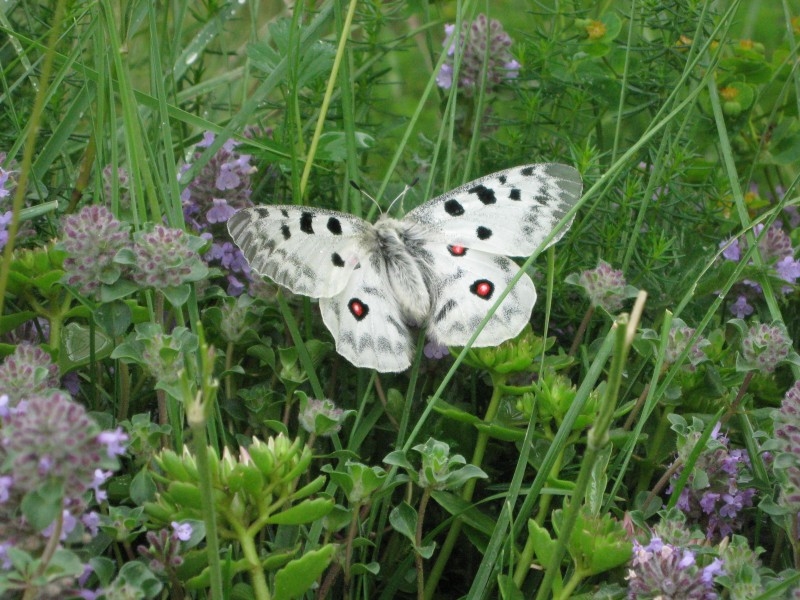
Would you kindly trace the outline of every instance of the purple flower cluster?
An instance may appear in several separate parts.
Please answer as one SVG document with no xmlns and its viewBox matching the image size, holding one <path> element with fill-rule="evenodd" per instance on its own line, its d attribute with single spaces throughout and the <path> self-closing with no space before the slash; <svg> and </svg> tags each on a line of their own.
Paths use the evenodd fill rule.
<svg viewBox="0 0 800 600">
<path fill-rule="evenodd" d="M 786 294 L 792 290 L 791 285 L 795 285 L 800 276 L 800 261 L 794 258 L 795 252 L 790 239 L 784 230 L 781 222 L 775 222 L 766 232 L 763 224 L 756 225 L 753 229 L 753 233 L 757 239 L 757 247 L 763 261 L 772 274 L 790 285 L 782 286 L 781 291 Z M 730 311 L 738 318 L 743 318 L 753 313 L 754 309 L 750 303 L 763 291 L 759 283 L 746 279 L 734 287 L 737 298 L 729 307 Z M 722 255 L 725 260 L 739 262 L 747 250 L 747 243 L 744 237 L 721 241 Z"/>
<path fill-rule="evenodd" d="M 126 169 L 122 167 L 118 167 L 115 172 L 111 164 L 103 168 L 102 174 L 104 197 L 109 203 L 113 195 L 112 179 L 116 179 L 117 184 L 119 191 L 119 203 L 120 207 L 126 210 L 130 208 L 130 192 L 129 188 L 130 182 L 130 176 Z"/>
<path fill-rule="evenodd" d="M 0 214 L 0 251 L 2 251 L 7 243 L 9 235 L 7 230 L 8 226 L 11 222 L 13 215 L 11 211 L 7 211 L 4 213 Z"/>
<path fill-rule="evenodd" d="M 793 514 L 800 513 L 800 381 L 796 381 L 793 387 L 786 392 L 780 408 L 773 416 L 774 424 L 774 438 L 778 448 L 778 455 L 772 466 L 782 483 L 781 490 L 780 503 L 789 508 Z"/>
<path fill-rule="evenodd" d="M 689 521 L 703 526 L 709 539 L 728 536 L 741 528 L 743 519 L 741 512 L 745 508 L 752 506 L 756 490 L 752 488 L 740 488 L 740 482 L 750 479 L 750 459 L 743 449 L 729 449 L 729 439 L 719 433 L 722 424 L 718 423 L 711 435 L 708 446 L 701 454 L 694 466 L 693 470 L 681 492 L 676 507 L 683 512 Z M 680 459 L 685 461 L 694 444 L 688 443 L 683 446 Z M 675 474 L 667 493 L 672 493 L 674 483 L 681 475 L 683 466 Z"/>
<path fill-rule="evenodd" d="M 239 209 L 251 206 L 251 175 L 257 170 L 250 163 L 251 156 L 236 152 L 237 142 L 231 139 L 227 141 L 182 192 L 183 209 L 186 223 L 205 238 L 212 240 L 212 247 L 204 258 L 209 265 L 220 266 L 226 273 L 229 294 L 236 296 L 242 293 L 250 277 L 250 269 L 240 250 L 230 241 L 225 225 L 229 217 Z M 203 150 L 215 140 L 214 134 L 208 132 L 197 146 L 197 150 L 191 160 L 197 160 Z M 191 163 L 184 166 L 184 172 Z"/>
<path fill-rule="evenodd" d="M 770 324 L 761 323 L 750 326 L 742 341 L 742 350 L 741 354 L 742 362 L 738 366 L 750 369 L 756 369 L 764 373 L 772 373 L 780 363 L 788 358 L 793 345 L 782 324 Z"/>
<path fill-rule="evenodd" d="M 621 309 L 625 298 L 628 297 L 628 287 L 622 271 L 613 269 L 610 264 L 601 260 L 595 269 L 583 271 L 575 283 L 585 289 L 593 307 L 601 307 L 610 313 L 615 313 Z"/>
<path fill-rule="evenodd" d="M 680 319 L 675 319 L 669 332 L 664 361 L 665 365 L 669 365 L 674 364 L 687 347 L 692 337 L 695 333 L 696 329 L 689 327 Z M 687 357 L 689 362 L 685 366 L 687 370 L 694 371 L 697 365 L 707 359 L 707 355 L 703 352 L 703 348 L 711 343 L 708 340 L 700 336 L 691 347 Z"/>
<path fill-rule="evenodd" d="M 0 207 L 5 207 L 7 201 L 11 198 L 16 187 L 16 182 L 12 176 L 14 171 L 6 169 L 1 166 L 6 162 L 7 154 L 4 152 L 0 152 Z"/>
<path fill-rule="evenodd" d="M 0 367 L 0 389 L 4 390 L 7 404 L 9 408 L 13 408 L 24 398 L 34 395 L 43 394 L 50 390 L 58 387 L 59 379 L 59 370 L 57 365 L 53 363 L 50 355 L 39 347 L 27 343 L 23 343 L 18 345 L 13 353 L 6 358 Z M 0 405 L 0 410 L 4 409 Z"/>
<path fill-rule="evenodd" d="M 632 600 L 647 599 L 679 598 L 687 600 L 713 600 L 719 597 L 714 589 L 714 577 L 724 574 L 722 561 L 716 558 L 709 564 L 702 568 L 697 565 L 697 557 L 691 550 L 664 543 L 660 538 L 654 536 L 646 546 L 641 545 L 638 541 L 634 541 L 634 555 L 626 578 L 628 582 L 628 598 Z"/>
<path fill-rule="evenodd" d="M 63 264 L 66 283 L 77 288 L 82 295 L 89 296 L 97 295 L 102 283 L 112 284 L 120 275 L 120 267 L 113 262 L 118 251 L 130 246 L 129 227 L 117 219 L 104 205 L 88 205 L 77 213 L 64 218 L 61 233 L 61 245 L 68 255 Z"/>
<path fill-rule="evenodd" d="M 458 87 L 470 96 L 480 83 L 485 62 L 485 90 L 490 91 L 504 80 L 516 78 L 521 66 L 512 56 L 509 50 L 512 44 L 511 38 L 504 30 L 501 23 L 494 19 L 489 19 L 483 14 L 479 14 L 473 22 L 463 22 L 461 32 L 456 36 L 454 23 L 445 25 L 446 38 L 443 44 L 447 49 L 447 56 L 437 76 L 437 85 L 444 89 L 450 89 L 453 84 L 457 43 L 461 53 L 461 61 L 458 74 Z"/>
<path fill-rule="evenodd" d="M 134 235 L 135 243 L 133 249 L 135 257 L 135 267 L 132 275 L 134 280 L 141 285 L 154 287 L 160 289 L 178 286 L 189 280 L 192 270 L 192 262 L 198 262 L 200 258 L 196 251 L 190 247 L 188 238 L 182 230 L 169 228 L 161 225 L 155 225 L 150 232 L 139 232 Z"/>
<path fill-rule="evenodd" d="M 40 551 L 49 537 L 58 531 L 60 540 L 65 541 L 79 526 L 92 537 L 98 534 L 99 518 L 96 512 L 87 511 L 90 490 L 98 503 L 106 500 L 106 492 L 101 488 L 117 465 L 117 457 L 123 453 L 127 435 L 120 430 L 103 432 L 90 417 L 83 406 L 73 401 L 67 394 L 56 390 L 41 395 L 32 394 L 11 407 L 7 396 L 0 396 L 0 517 L 0 565 L 10 569 L 9 548 L 17 547 L 29 553 Z M 21 514 L 20 505 L 27 494 L 41 490 L 44 485 L 53 482 L 61 484 L 63 492 L 61 519 L 53 522 L 40 533 L 34 530 Z"/>
<path fill-rule="evenodd" d="M 145 535 L 150 546 L 139 545 L 137 549 L 141 555 L 148 559 L 151 570 L 155 573 L 163 574 L 168 573 L 175 577 L 175 570 L 183 564 L 184 560 L 180 554 L 182 541 L 188 541 L 194 531 L 189 523 L 180 523 L 173 521 L 171 525 L 173 530 L 163 529 L 157 532 L 151 531 Z"/>
<path fill-rule="evenodd" d="M 337 408 L 333 401 L 329 399 L 318 400 L 309 397 L 306 402 L 301 403 L 300 411 L 298 416 L 300 425 L 309 433 L 329 437 L 340 431 L 342 423 L 345 417 L 345 410 Z M 322 419 L 318 419 L 321 415 Z"/>
</svg>

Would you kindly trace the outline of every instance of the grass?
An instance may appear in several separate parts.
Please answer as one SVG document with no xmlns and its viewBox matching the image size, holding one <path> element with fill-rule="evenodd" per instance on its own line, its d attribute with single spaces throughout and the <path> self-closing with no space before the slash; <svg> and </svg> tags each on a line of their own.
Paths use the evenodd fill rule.
<svg viewBox="0 0 800 600">
<path fill-rule="evenodd" d="M 800 478 L 791 431 L 800 360 L 797 354 L 797 187 L 800 150 L 797 54 L 798 17 L 788 2 L 639 1 L 599 3 L 299 3 L 288 13 L 280 3 L 20 3 L 0 15 L 0 168 L 0 212 L 7 235 L 0 274 L 1 392 L 0 509 L 8 526 L 0 529 L 0 590 L 31 599 L 48 586 L 63 598 L 90 589 L 109 599 L 126 589 L 138 597 L 371 598 L 645 598 L 658 596 L 653 573 L 686 591 L 683 597 L 788 598 L 800 585 L 796 493 Z M 399 216 L 432 197 L 489 172 L 536 162 L 561 162 L 578 168 L 585 184 L 571 226 L 557 244 L 521 262 L 540 292 L 529 329 L 493 349 L 452 348 L 435 360 L 421 335 L 412 369 L 397 375 L 357 369 L 337 354 L 315 302 L 248 277 L 215 213 L 255 205 L 292 204 L 340 210 L 374 221 L 380 209 Z M 103 459 L 105 499 L 88 480 L 76 491 L 58 462 L 33 486 L 22 475 L 54 461 L 53 440 L 72 440 L 67 420 L 43 427 L 23 424 L 24 402 L 39 397 L 90 412 L 99 430 L 125 432 L 128 452 Z M 443 24 L 473 22 L 481 12 L 500 22 L 513 40 L 508 57 L 445 51 Z M 85 251 L 75 231 L 95 236 L 103 223 L 122 232 L 124 249 Z M 463 74 L 477 63 L 475 84 L 441 87 L 436 80 L 444 64 Z M 110 258 L 91 281 L 74 277 L 77 267 L 95 268 L 105 251 Z M 33 436 L 32 453 L 22 455 L 9 440 Z M 85 222 L 89 205 L 111 211 Z M 664 548 L 694 561 L 676 566 Z M 512 56 L 521 69 L 494 70 Z"/>
</svg>

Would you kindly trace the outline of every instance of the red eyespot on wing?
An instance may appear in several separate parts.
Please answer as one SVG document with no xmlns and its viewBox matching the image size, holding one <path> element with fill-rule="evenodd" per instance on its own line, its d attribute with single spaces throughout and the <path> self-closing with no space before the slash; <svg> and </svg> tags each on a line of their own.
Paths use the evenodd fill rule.
<svg viewBox="0 0 800 600">
<path fill-rule="evenodd" d="M 452 256 L 456 256 L 458 257 L 466 255 L 466 248 L 460 245 L 448 245 L 447 248 L 449 252 Z"/>
<path fill-rule="evenodd" d="M 366 317 L 369 312 L 369 306 L 357 298 L 352 298 L 348 303 L 348 308 L 350 312 L 357 321 L 361 321 Z"/>
<path fill-rule="evenodd" d="M 492 297 L 495 287 L 491 281 L 484 279 L 477 280 L 469 287 L 470 291 L 481 299 L 488 300 Z"/>
</svg>

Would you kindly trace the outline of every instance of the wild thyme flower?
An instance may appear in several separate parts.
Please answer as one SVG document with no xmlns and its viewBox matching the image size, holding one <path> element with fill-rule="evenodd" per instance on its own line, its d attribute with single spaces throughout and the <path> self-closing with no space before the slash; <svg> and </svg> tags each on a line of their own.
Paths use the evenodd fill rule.
<svg viewBox="0 0 800 600">
<path fill-rule="evenodd" d="M 299 423 L 308 433 L 312 433 L 323 436 L 330 436 L 341 431 L 341 425 L 345 417 L 345 410 L 336 407 L 332 400 L 326 399 L 320 400 L 309 398 L 305 402 L 301 402 L 299 417 Z"/>
<path fill-rule="evenodd" d="M 782 293 L 788 293 L 793 289 L 789 285 L 795 285 L 800 278 L 800 260 L 796 260 L 794 256 L 795 252 L 789 237 L 783 229 L 783 224 L 779 220 L 764 232 L 764 224 L 758 224 L 753 229 L 753 233 L 757 240 L 758 248 L 761 258 L 769 272 L 773 275 L 789 284 L 781 288 Z M 738 319 L 753 313 L 753 308 L 747 303 L 763 292 L 759 284 L 749 280 L 743 280 L 734 286 L 734 293 L 738 293 L 738 300 L 728 307 Z M 722 257 L 726 260 L 739 263 L 747 249 L 747 243 L 744 235 L 734 239 L 722 240 L 719 247 L 723 248 Z M 749 264 L 753 264 L 752 258 Z"/>
<path fill-rule="evenodd" d="M 510 50 L 513 41 L 504 30 L 501 23 L 494 19 L 489 20 L 484 14 L 480 14 L 473 22 L 464 22 L 460 33 L 455 36 L 455 25 L 449 24 L 445 25 L 446 38 L 443 44 L 447 49 L 447 56 L 437 76 L 437 86 L 448 90 L 453 84 L 456 48 L 457 43 L 461 51 L 461 60 L 459 68 L 457 85 L 466 94 L 471 95 L 480 83 L 485 62 L 485 85 L 487 91 L 491 91 L 504 80 L 516 78 L 521 65 L 512 57 Z"/>
<path fill-rule="evenodd" d="M 106 446 L 100 439 L 101 428 L 89 416 L 83 406 L 75 402 L 65 393 L 58 391 L 48 395 L 34 395 L 19 404 L 18 408 L 3 419 L 2 439 L 0 443 L 13 479 L 14 491 L 25 493 L 38 489 L 44 482 L 53 479 L 63 482 L 65 500 L 81 504 L 83 495 L 89 490 L 97 488 L 98 482 L 95 470 L 100 465 L 109 463 L 103 458 L 106 453 Z"/>
<path fill-rule="evenodd" d="M 8 407 L 15 407 L 19 401 L 33 395 L 45 393 L 47 390 L 57 388 L 59 381 L 59 373 L 58 366 L 54 364 L 49 354 L 37 346 L 26 343 L 19 344 L 14 352 L 6 358 L 0 368 L 0 389 L 3 389 L 8 396 Z"/>
<path fill-rule="evenodd" d="M 66 283 L 77 288 L 81 294 L 88 296 L 96 295 L 102 283 L 112 284 L 120 277 L 120 267 L 113 261 L 118 251 L 130 245 L 129 239 L 128 226 L 119 221 L 104 205 L 88 205 L 77 213 L 64 218 L 61 233 L 61 246 L 68 255 L 63 264 Z"/>
<path fill-rule="evenodd" d="M 435 360 L 439 360 L 449 355 L 449 350 L 447 346 L 439 344 L 433 341 L 428 341 L 423 348 L 423 353 L 428 359 Z"/>
<path fill-rule="evenodd" d="M 674 364 L 687 347 L 691 338 L 695 334 L 696 329 L 689 327 L 680 319 L 674 319 L 668 335 L 668 340 L 666 348 L 664 362 L 668 365 Z M 707 359 L 705 354 L 702 349 L 710 343 L 706 338 L 699 337 L 692 346 L 688 353 L 687 357 L 689 362 L 686 366 L 688 369 L 693 371 L 699 363 Z"/>
<path fill-rule="evenodd" d="M 250 164 L 251 156 L 236 151 L 237 142 L 229 138 L 182 192 L 182 200 L 185 220 L 196 232 L 213 241 L 211 248 L 203 258 L 210 265 L 220 266 L 227 274 L 229 295 L 237 296 L 243 292 L 250 277 L 250 270 L 240 250 L 231 243 L 225 225 L 229 217 L 239 209 L 252 206 L 251 196 L 251 176 L 257 169 Z M 207 132 L 202 141 L 197 144 L 197 150 L 184 170 L 188 168 L 215 139 L 214 133 Z"/>
<path fill-rule="evenodd" d="M 772 373 L 778 365 L 789 356 L 792 346 L 792 342 L 781 324 L 770 325 L 763 323 L 751 326 L 742 340 L 741 362 L 736 366 L 747 370 L 756 369 L 764 373 Z"/>
<path fill-rule="evenodd" d="M 178 286 L 191 280 L 193 263 L 200 261 L 199 254 L 190 247 L 188 236 L 180 229 L 174 229 L 159 225 L 155 225 L 151 231 L 145 231 L 137 232 L 134 236 L 134 244 L 135 266 L 133 278 L 140 285 L 153 287 L 159 289 Z"/>
<path fill-rule="evenodd" d="M 583 287 L 591 302 L 594 307 L 601 307 L 611 314 L 621 310 L 624 299 L 631 295 L 631 288 L 627 285 L 622 271 L 613 269 L 610 264 L 601 260 L 596 268 L 582 272 L 578 278 L 571 274 L 566 281 Z"/>
<path fill-rule="evenodd" d="M 102 172 L 104 197 L 110 202 L 113 195 L 112 179 L 116 177 L 119 196 L 119 204 L 122 209 L 130 209 L 130 193 L 129 189 L 130 181 L 130 177 L 126 169 L 122 167 L 118 167 L 115 173 L 111 165 L 107 165 Z"/>
<path fill-rule="evenodd" d="M 746 452 L 741 449 L 729 449 L 729 439 L 720 433 L 721 424 L 718 423 L 707 444 L 694 465 L 692 472 L 680 494 L 676 507 L 685 514 L 689 523 L 696 523 L 704 528 L 709 539 L 728 536 L 741 528 L 743 521 L 742 509 L 752 506 L 756 489 L 740 486 L 751 479 L 750 461 Z M 691 431 L 679 446 L 679 457 L 683 462 L 687 459 L 699 437 L 699 431 Z M 681 477 L 683 466 L 676 471 L 667 493 L 672 493 L 674 483 Z"/>
<path fill-rule="evenodd" d="M 143 343 L 141 355 L 142 361 L 152 376 L 159 382 L 165 384 L 176 384 L 180 378 L 180 373 L 185 367 L 185 360 L 182 348 L 182 335 L 176 330 L 173 335 L 166 335 L 160 329 L 156 332 L 154 326 L 154 331 L 146 338 L 140 338 Z"/>
<path fill-rule="evenodd" d="M 794 513 L 800 512 L 800 379 L 785 394 L 780 409 L 773 414 L 774 428 L 774 437 L 778 453 L 773 467 L 782 483 L 781 490 L 780 503 L 787 507 Z"/>
<path fill-rule="evenodd" d="M 4 213 L 0 214 L 0 250 L 3 250 L 8 241 L 9 234 L 7 230 L 8 226 L 11 222 L 13 215 L 12 211 L 7 211 Z"/>
<path fill-rule="evenodd" d="M 718 597 L 714 589 L 714 577 L 724 574 L 722 561 L 715 559 L 708 565 L 702 568 L 697 565 L 697 558 L 691 550 L 663 543 L 660 538 L 654 536 L 647 545 L 643 546 L 638 542 L 634 541 L 634 554 L 627 577 L 628 582 L 628 598 L 633 600 L 644 599 L 701 600 L 712 600 Z"/>
<path fill-rule="evenodd" d="M 254 300 L 247 294 L 243 294 L 233 301 L 224 303 L 219 309 L 221 314 L 219 324 L 220 333 L 225 341 L 234 343 L 240 341 L 241 339 L 250 328 L 247 318 Z"/>
<path fill-rule="evenodd" d="M 178 536 L 178 531 L 173 526 L 173 531 L 163 528 L 157 532 L 151 531 L 147 532 L 146 537 L 150 547 L 141 545 L 137 548 L 140 554 L 149 560 L 149 565 L 151 570 L 156 573 L 174 572 L 175 569 L 183 564 L 184 560 L 180 554 L 182 538 Z M 191 527 L 187 525 L 190 533 L 191 535 Z"/>
<path fill-rule="evenodd" d="M 10 205 L 9 201 L 10 201 L 16 188 L 16 181 L 12 176 L 14 171 L 9 169 L 3 168 L 2 164 L 6 162 L 7 154 L 4 152 L 0 152 L 0 206 L 5 207 L 7 203 Z"/>
<path fill-rule="evenodd" d="M 746 295 L 739 295 L 736 301 L 729 308 L 732 314 L 736 317 L 741 319 L 754 313 L 754 308 L 749 304 Z"/>
</svg>

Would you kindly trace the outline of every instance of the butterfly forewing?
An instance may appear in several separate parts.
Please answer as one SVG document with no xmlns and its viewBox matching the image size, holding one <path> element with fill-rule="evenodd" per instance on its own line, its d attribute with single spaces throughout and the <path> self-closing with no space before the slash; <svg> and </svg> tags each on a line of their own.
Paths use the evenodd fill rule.
<svg viewBox="0 0 800 600">
<path fill-rule="evenodd" d="M 287 206 L 262 206 L 238 211 L 228 220 L 228 229 L 233 240 L 242 251 L 250 266 L 259 275 L 266 276 L 295 293 L 317 298 L 334 296 L 345 287 L 353 272 L 363 258 L 364 251 L 360 244 L 366 232 L 374 226 L 353 216 L 334 211 Z"/>
<path fill-rule="evenodd" d="M 449 243 L 509 256 L 529 256 L 580 198 L 582 186 L 580 175 L 574 168 L 562 164 L 548 163 L 518 167 L 492 174 L 466 184 L 432 200 L 409 212 L 405 218 L 422 224 L 441 235 Z M 556 241 L 562 236 L 558 235 L 552 241 Z"/>
</svg>

